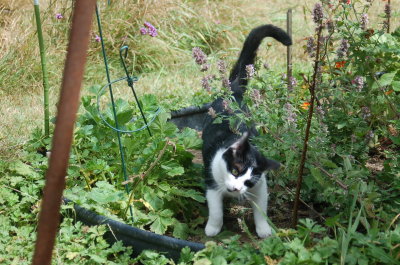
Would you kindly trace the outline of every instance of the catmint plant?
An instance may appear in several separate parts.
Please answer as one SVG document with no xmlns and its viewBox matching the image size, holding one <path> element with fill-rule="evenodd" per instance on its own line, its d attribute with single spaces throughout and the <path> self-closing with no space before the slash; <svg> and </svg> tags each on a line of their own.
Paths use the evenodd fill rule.
<svg viewBox="0 0 400 265">
<path fill-rule="evenodd" d="M 336 53 L 337 53 L 338 58 L 343 58 L 347 56 L 348 55 L 349 45 L 349 41 L 346 39 L 342 39 L 340 45 L 340 46 L 337 51 Z"/>
<path fill-rule="evenodd" d="M 352 80 L 352 84 L 354 84 L 356 86 L 357 92 L 361 92 L 364 86 L 364 78 L 361 76 L 357 76 Z"/>
<path fill-rule="evenodd" d="M 247 79 L 252 79 L 250 78 L 254 77 L 255 73 L 255 69 L 253 64 L 248 64 L 250 65 L 246 65 L 246 75 Z"/>
<path fill-rule="evenodd" d="M 311 58 L 315 57 L 315 49 L 316 49 L 315 45 L 315 41 L 313 37 L 309 37 L 307 40 L 307 42 L 306 49 L 308 54 Z"/>
<path fill-rule="evenodd" d="M 369 23 L 369 19 L 368 14 L 365 13 L 361 15 L 361 20 L 360 24 L 362 29 L 365 30 L 367 29 Z"/>
<path fill-rule="evenodd" d="M 207 57 L 205 53 L 198 47 L 194 47 L 192 50 L 192 55 L 195 60 L 195 61 L 198 65 L 202 65 L 206 63 L 207 61 Z"/>
</svg>

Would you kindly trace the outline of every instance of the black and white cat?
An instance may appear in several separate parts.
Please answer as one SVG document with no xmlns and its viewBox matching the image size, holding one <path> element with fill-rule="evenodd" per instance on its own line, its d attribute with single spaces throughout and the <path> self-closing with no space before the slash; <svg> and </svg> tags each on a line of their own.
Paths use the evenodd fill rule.
<svg viewBox="0 0 400 265">
<path fill-rule="evenodd" d="M 236 134 L 230 129 L 229 121 L 225 120 L 221 123 L 213 123 L 214 119 L 210 116 L 206 119 L 203 134 L 203 147 L 202 151 L 205 169 L 205 180 L 207 188 L 206 195 L 209 212 L 209 218 L 205 230 L 206 236 L 216 236 L 220 231 L 223 224 L 223 197 L 247 198 L 251 202 L 254 214 L 254 219 L 257 233 L 260 238 L 265 238 L 271 234 L 271 229 L 266 220 L 266 215 L 268 194 L 265 171 L 279 168 L 280 163 L 266 158 L 249 142 L 249 137 L 256 134 L 255 129 L 247 127 L 243 124 L 239 124 L 239 131 L 241 135 Z M 229 79 L 235 100 L 241 105 L 248 81 L 246 75 L 246 66 L 254 63 L 257 50 L 262 41 L 266 37 L 272 37 L 287 46 L 292 44 L 291 38 L 281 29 L 272 25 L 263 25 L 252 30 L 246 39 L 239 58 L 231 72 Z M 217 113 L 225 115 L 232 115 L 224 105 L 223 99 L 219 98 L 213 102 L 212 107 Z"/>
</svg>

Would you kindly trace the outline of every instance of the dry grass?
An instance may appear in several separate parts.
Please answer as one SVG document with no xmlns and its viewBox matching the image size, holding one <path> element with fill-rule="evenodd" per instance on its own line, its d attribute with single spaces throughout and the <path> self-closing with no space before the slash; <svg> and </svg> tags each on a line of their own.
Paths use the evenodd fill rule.
<svg viewBox="0 0 400 265">
<path fill-rule="evenodd" d="M 126 1 L 113 1 L 109 8 L 103 2 L 100 8 L 102 15 L 104 36 L 109 54 L 112 79 L 124 76 L 118 60 L 118 48 L 123 44 L 128 44 L 131 48 L 129 59 L 131 63 L 130 67 L 142 72 L 140 82 L 136 85 L 140 93 L 153 93 L 162 98 L 173 98 L 178 95 L 189 100 L 200 90 L 198 69 L 191 59 L 191 45 L 198 43 L 204 46 L 213 58 L 224 57 L 233 62 L 245 36 L 254 25 L 270 23 L 286 28 L 286 10 L 293 7 L 294 63 L 303 64 L 307 59 L 303 51 L 304 40 L 314 29 L 309 13 L 315 1 L 245 0 L 225 0 L 217 1 L 205 0 L 182 3 L 182 0 L 162 0 L 156 1 L 138 0 L 133 3 Z M 41 70 L 33 12 L 32 0 L 0 0 L 0 109 L 2 125 L 0 129 L 0 157 L 9 159 L 18 155 L 19 147 L 25 143 L 33 129 L 43 124 Z M 72 0 L 46 1 L 41 7 L 48 63 L 51 97 L 51 113 L 55 115 L 55 106 L 61 82 L 63 65 L 68 36 L 68 21 L 71 17 Z M 100 45 L 93 40 L 90 47 L 83 94 L 91 85 L 106 84 L 103 65 L 100 53 Z M 286 49 L 280 45 L 275 45 L 261 49 L 260 54 L 271 65 L 284 66 Z M 138 35 L 138 28 L 144 21 L 150 21 L 159 28 L 160 37 L 156 38 L 144 38 Z M 370 16 L 373 24 L 379 22 L 378 14 L 382 13 L 384 1 L 375 1 Z M 63 21 L 58 21 L 53 17 L 57 13 L 65 15 Z M 393 18 L 393 28 L 399 25 L 399 18 Z M 94 23 L 92 35 L 93 39 L 98 29 Z M 391 2 L 394 7 L 399 0 Z"/>
</svg>

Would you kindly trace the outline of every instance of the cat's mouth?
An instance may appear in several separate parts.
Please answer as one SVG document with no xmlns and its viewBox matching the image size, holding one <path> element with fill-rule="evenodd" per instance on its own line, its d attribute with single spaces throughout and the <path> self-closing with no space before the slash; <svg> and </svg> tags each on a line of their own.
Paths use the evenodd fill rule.
<svg viewBox="0 0 400 265">
<path fill-rule="evenodd" d="M 241 194 L 245 192 L 245 189 L 243 188 L 239 189 L 235 188 L 227 188 L 227 191 L 234 194 Z"/>
</svg>

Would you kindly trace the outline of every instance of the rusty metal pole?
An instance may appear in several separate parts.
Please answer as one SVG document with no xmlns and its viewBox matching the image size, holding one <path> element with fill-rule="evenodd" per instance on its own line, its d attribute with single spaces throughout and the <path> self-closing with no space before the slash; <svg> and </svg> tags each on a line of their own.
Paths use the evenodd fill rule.
<svg viewBox="0 0 400 265">
<path fill-rule="evenodd" d="M 55 241 L 56 232 L 59 225 L 60 216 L 59 213 L 62 196 L 65 184 L 65 176 L 68 163 L 74 125 L 79 104 L 79 98 L 89 40 L 89 36 L 96 0 L 76 0 L 70 34 L 70 37 L 64 71 L 55 129 L 53 139 L 49 167 L 46 174 L 46 181 L 43 193 L 43 198 L 39 218 L 38 231 L 32 265 L 50 265 Z"/>
</svg>

